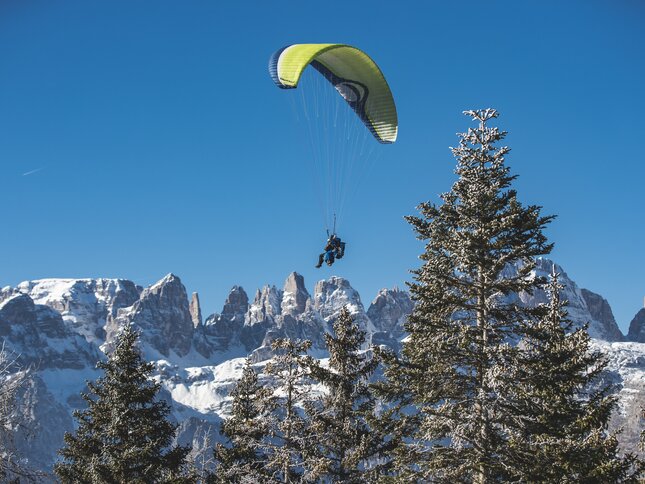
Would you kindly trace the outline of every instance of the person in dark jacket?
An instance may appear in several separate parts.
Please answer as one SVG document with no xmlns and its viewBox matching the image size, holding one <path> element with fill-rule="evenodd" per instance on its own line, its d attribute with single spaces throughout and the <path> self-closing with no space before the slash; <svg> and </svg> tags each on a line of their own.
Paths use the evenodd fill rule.
<svg viewBox="0 0 645 484">
<path fill-rule="evenodd" d="M 329 238 L 324 248 L 324 252 L 319 255 L 319 259 L 316 268 L 320 268 L 324 261 L 328 266 L 332 266 L 336 259 L 340 259 L 344 256 L 345 246 L 345 242 L 342 242 L 340 238 L 333 233 Z"/>
</svg>

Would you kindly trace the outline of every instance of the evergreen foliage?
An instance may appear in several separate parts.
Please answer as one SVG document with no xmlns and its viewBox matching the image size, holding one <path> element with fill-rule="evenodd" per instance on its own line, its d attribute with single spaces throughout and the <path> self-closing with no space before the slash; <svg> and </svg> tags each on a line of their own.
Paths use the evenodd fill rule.
<svg viewBox="0 0 645 484">
<path fill-rule="evenodd" d="M 608 434 L 607 427 L 618 398 L 611 394 L 611 387 L 600 380 L 601 374 L 608 364 L 606 359 L 600 352 L 590 349 L 590 338 L 586 327 L 573 329 L 565 308 L 566 304 L 560 297 L 561 286 L 555 268 L 551 280 L 546 287 L 549 302 L 540 318 L 527 323 L 526 334 L 521 343 L 516 363 L 509 367 L 509 380 L 515 383 L 507 401 L 511 434 L 509 443 L 513 456 L 507 463 L 512 475 L 521 482 L 625 482 L 636 481 L 632 471 L 635 461 L 632 456 L 620 457 L 615 434 Z"/>
<path fill-rule="evenodd" d="M 156 400 L 160 385 L 149 379 L 153 365 L 144 361 L 136 345 L 138 334 L 128 325 L 120 335 L 115 349 L 106 362 L 99 362 L 97 366 L 105 372 L 96 382 L 88 382 L 89 393 L 81 394 L 89 408 L 74 413 L 79 425 L 75 434 L 66 433 L 64 438 L 66 446 L 58 452 L 64 459 L 54 467 L 57 475 L 63 483 L 107 483 L 192 482 L 189 477 L 184 476 L 185 459 L 190 449 L 171 445 L 177 427 L 167 420 L 170 410 L 166 401 Z"/>
<path fill-rule="evenodd" d="M 277 353 L 265 368 L 265 372 L 274 379 L 273 389 L 276 396 L 274 410 L 268 418 L 270 433 L 266 443 L 268 457 L 265 470 L 270 474 L 271 482 L 297 483 L 304 478 L 305 461 L 310 457 L 310 443 L 307 437 L 308 422 L 301 408 L 308 397 L 308 374 L 307 367 L 312 359 L 305 354 L 311 348 L 311 341 L 305 340 L 276 339 L 272 344 L 272 349 Z"/>
<path fill-rule="evenodd" d="M 270 482 L 266 467 L 267 458 L 264 441 L 270 433 L 268 416 L 274 408 L 271 389 L 259 383 L 258 375 L 247 358 L 240 380 L 230 394 L 233 398 L 231 417 L 225 420 L 221 427 L 221 433 L 228 439 L 229 445 L 218 444 L 215 451 L 217 466 L 216 473 L 210 478 L 208 482 L 252 483 Z"/>
<path fill-rule="evenodd" d="M 378 386 L 379 392 L 398 405 L 397 432 L 391 437 L 401 444 L 391 454 L 395 471 L 402 478 L 450 482 L 487 482 L 506 478 L 509 471 L 505 468 L 507 437 L 504 428 L 507 413 L 500 403 L 500 397 L 509 391 L 511 383 L 502 378 L 514 353 L 512 342 L 522 335 L 523 321 L 534 316 L 533 311 L 523 307 L 508 295 L 534 290 L 540 283 L 529 274 L 535 265 L 534 258 L 552 250 L 541 230 L 553 218 L 541 216 L 539 206 L 523 207 L 511 185 L 514 179 L 504 161 L 509 147 L 496 147 L 506 134 L 486 123 L 498 115 L 494 109 L 464 112 L 480 124 L 460 135 L 460 145 L 452 150 L 458 162 L 456 172 L 459 177 L 449 192 L 442 195 L 443 205 L 423 203 L 419 206 L 421 217 L 407 217 L 425 247 L 422 267 L 413 271 L 415 282 L 409 285 L 415 306 L 406 326 L 409 336 L 404 344 L 400 358 L 385 354 L 387 383 Z M 509 264 L 515 264 L 519 271 L 508 271 Z"/>
<path fill-rule="evenodd" d="M 24 461 L 17 452 L 14 437 L 17 428 L 24 425 L 17 409 L 17 395 L 20 389 L 28 384 L 30 369 L 22 369 L 17 360 L 17 355 L 7 349 L 3 338 L 0 347 L 0 482 L 17 483 L 22 479 L 33 482 L 42 476 L 40 472 L 36 472 L 26 467 Z"/>
<path fill-rule="evenodd" d="M 370 471 L 367 461 L 379 453 L 381 446 L 379 435 L 370 427 L 376 401 L 367 382 L 375 369 L 377 362 L 371 355 L 360 350 L 365 341 L 365 332 L 361 330 L 353 319 L 348 309 L 344 307 L 333 324 L 334 334 L 325 334 L 326 345 L 329 352 L 329 366 L 324 368 L 318 361 L 312 361 L 309 365 L 311 376 L 315 382 L 322 384 L 326 391 L 320 398 L 308 403 L 306 407 L 310 422 L 309 430 L 313 456 L 309 461 L 309 478 L 329 482 L 350 483 L 366 481 Z"/>
<path fill-rule="evenodd" d="M 641 431 L 640 444 L 641 450 L 645 451 L 645 428 Z M 645 421 L 645 407 L 643 407 L 642 410 L 642 420 Z"/>
</svg>

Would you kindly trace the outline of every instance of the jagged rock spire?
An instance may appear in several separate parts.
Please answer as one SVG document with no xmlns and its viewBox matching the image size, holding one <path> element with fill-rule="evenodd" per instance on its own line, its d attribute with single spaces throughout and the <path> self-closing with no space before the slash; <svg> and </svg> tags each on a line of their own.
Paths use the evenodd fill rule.
<svg viewBox="0 0 645 484">
<path fill-rule="evenodd" d="M 281 305 L 283 314 L 296 315 L 301 314 L 305 311 L 307 302 L 307 300 L 311 298 L 305 287 L 303 276 L 295 272 L 291 272 L 287 278 L 284 285 Z"/>
<path fill-rule="evenodd" d="M 248 295 L 241 286 L 234 285 L 226 300 L 222 310 L 221 317 L 230 321 L 237 320 L 243 321 L 249 306 L 249 302 Z"/>
<path fill-rule="evenodd" d="M 194 327 L 198 327 L 202 322 L 202 315 L 200 305 L 199 296 L 197 292 L 193 292 L 190 303 L 189 308 Z"/>
</svg>

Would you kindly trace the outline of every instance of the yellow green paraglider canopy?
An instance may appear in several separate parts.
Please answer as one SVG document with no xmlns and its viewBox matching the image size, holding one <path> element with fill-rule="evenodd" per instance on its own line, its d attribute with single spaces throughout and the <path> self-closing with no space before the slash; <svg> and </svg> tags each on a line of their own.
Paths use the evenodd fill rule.
<svg viewBox="0 0 645 484">
<path fill-rule="evenodd" d="M 269 64 L 270 75 L 278 87 L 285 89 L 296 88 L 303 72 L 308 65 L 312 66 L 328 80 L 356 113 L 378 141 L 382 143 L 392 143 L 397 139 L 398 123 L 395 103 L 388 84 L 376 63 L 365 53 L 357 48 L 342 44 L 294 44 L 279 50 L 271 58 Z"/>
</svg>

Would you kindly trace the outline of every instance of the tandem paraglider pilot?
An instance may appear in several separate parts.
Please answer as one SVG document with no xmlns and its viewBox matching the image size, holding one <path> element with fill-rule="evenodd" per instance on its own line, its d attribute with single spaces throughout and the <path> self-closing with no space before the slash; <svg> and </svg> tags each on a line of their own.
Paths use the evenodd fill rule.
<svg viewBox="0 0 645 484">
<path fill-rule="evenodd" d="M 345 246 L 345 242 L 342 242 L 340 238 L 336 235 L 332 234 L 327 241 L 324 251 L 319 256 L 318 264 L 314 267 L 320 268 L 324 261 L 328 266 L 332 266 L 332 265 L 336 259 L 340 259 L 344 256 Z"/>
</svg>

